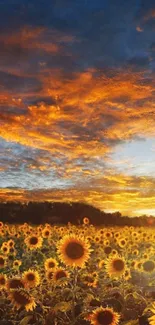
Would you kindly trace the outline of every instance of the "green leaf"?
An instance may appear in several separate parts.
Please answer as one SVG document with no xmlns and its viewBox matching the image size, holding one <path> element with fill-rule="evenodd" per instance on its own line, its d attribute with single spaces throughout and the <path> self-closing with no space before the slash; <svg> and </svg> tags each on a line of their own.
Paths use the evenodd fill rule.
<svg viewBox="0 0 155 325">
<path fill-rule="evenodd" d="M 28 325 L 30 320 L 33 318 L 33 315 L 30 315 L 25 317 L 20 321 L 20 325 Z"/>
<path fill-rule="evenodd" d="M 72 306 L 73 305 L 69 302 L 62 301 L 64 302 L 61 302 L 55 305 L 53 309 L 55 313 L 56 312 L 59 311 L 63 312 L 67 312 L 67 311 L 71 310 Z"/>
<path fill-rule="evenodd" d="M 123 324 L 126 325 L 138 325 L 139 324 L 139 320 L 133 320 L 129 321 Z"/>
</svg>

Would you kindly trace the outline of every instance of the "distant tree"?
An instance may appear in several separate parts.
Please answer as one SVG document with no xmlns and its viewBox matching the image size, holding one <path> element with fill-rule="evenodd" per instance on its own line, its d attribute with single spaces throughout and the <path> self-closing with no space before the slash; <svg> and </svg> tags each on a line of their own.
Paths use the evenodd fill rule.
<svg viewBox="0 0 155 325">
<path fill-rule="evenodd" d="M 23 204 L 16 202 L 0 202 L 0 221 L 11 223 L 22 223 L 27 222 L 35 224 L 43 224 L 47 222 L 53 224 L 68 224 L 68 222 L 73 224 L 78 225 L 83 223 L 83 219 L 86 215 L 89 219 L 91 224 L 98 225 L 96 226 L 103 225 L 115 225 L 122 226 L 126 225 L 141 226 L 155 226 L 155 218 L 152 216 L 143 215 L 139 217 L 130 217 L 126 216 L 122 217 L 121 213 L 118 211 L 111 213 L 107 213 L 98 209 L 98 208 L 82 202 L 74 202 L 70 203 L 64 202 L 34 202 L 30 201 L 30 202 Z"/>
</svg>

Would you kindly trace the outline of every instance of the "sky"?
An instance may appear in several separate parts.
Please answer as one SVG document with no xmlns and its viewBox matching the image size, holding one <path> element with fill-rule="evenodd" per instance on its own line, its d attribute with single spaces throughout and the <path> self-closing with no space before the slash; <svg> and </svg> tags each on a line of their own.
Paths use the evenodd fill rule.
<svg viewBox="0 0 155 325">
<path fill-rule="evenodd" d="M 0 201 L 14 200 L 23 202 L 32 201 L 47 201 L 83 202 L 91 204 L 107 212 L 119 211 L 124 215 L 132 216 L 146 214 L 155 216 L 155 57 L 155 4 L 153 0 L 146 1 L 126 0 L 43 0 L 0 0 Z"/>
</svg>

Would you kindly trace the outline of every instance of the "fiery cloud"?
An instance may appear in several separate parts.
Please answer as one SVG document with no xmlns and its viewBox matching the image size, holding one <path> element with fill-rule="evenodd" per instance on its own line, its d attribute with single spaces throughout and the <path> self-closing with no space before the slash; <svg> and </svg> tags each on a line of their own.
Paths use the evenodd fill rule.
<svg viewBox="0 0 155 325">
<path fill-rule="evenodd" d="M 115 175 L 111 176 L 106 176 L 102 178 L 98 184 L 95 183 L 93 189 L 89 185 L 88 189 L 86 183 L 76 188 L 53 190 L 48 189 L 46 190 L 31 190 L 31 191 L 16 189 L 5 189 L 1 190 L 0 199 L 3 200 L 9 201 L 15 200 L 23 202 L 28 202 L 29 200 L 40 201 L 51 201 L 74 202 L 78 202 L 82 201 L 94 205 L 102 210 L 107 211 L 121 211 L 123 215 L 138 215 L 143 213 L 143 211 L 149 211 L 150 214 L 155 211 L 155 178 L 139 177 L 140 178 L 132 177 L 128 177 L 121 175 Z"/>
<path fill-rule="evenodd" d="M 112 78 L 106 77 L 103 73 L 98 75 L 97 71 L 91 72 L 85 72 L 74 76 L 74 79 L 69 80 L 62 76 L 60 72 L 53 71 L 48 79 L 43 78 L 42 85 L 42 90 L 37 105 L 28 105 L 26 111 L 23 115 L 19 105 L 26 100 L 23 93 L 21 100 L 16 94 L 16 100 L 12 99 L 15 106 L 20 108 L 13 114 L 1 113 L 1 119 L 2 127 L 0 131 L 0 135 L 7 141 L 15 141 L 23 145 L 51 151 L 63 148 L 73 155 L 75 150 L 75 157 L 81 153 L 89 155 L 91 145 L 91 156 L 95 156 L 106 153 L 110 149 L 109 146 L 110 141 L 114 141 L 127 140 L 136 136 L 154 136 L 154 87 L 151 77 L 145 85 L 142 74 L 133 74 L 132 71 L 124 74 L 119 72 Z M 50 98 L 53 104 L 48 104 L 43 101 L 39 101 L 41 96 Z M 55 73 L 60 74 L 58 79 Z"/>
<path fill-rule="evenodd" d="M 98 3 L 98 7 L 92 10 L 91 4 L 88 12 L 81 6 L 80 16 L 75 5 L 71 6 L 70 11 L 64 9 L 62 1 L 51 10 L 51 15 L 42 23 L 40 16 L 49 5 L 45 0 L 45 8 L 38 5 L 35 22 L 31 20 L 31 9 L 25 4 L 24 14 L 19 8 L 19 16 L 24 18 L 22 23 L 8 27 L 2 22 L 2 32 L 0 38 L 0 135 L 1 139 L 0 148 L 1 201 L 15 199 L 22 201 L 32 200 L 63 200 L 78 201 L 83 200 L 106 210 L 119 210 L 124 213 L 133 214 L 137 211 L 154 209 L 154 175 L 150 176 L 149 167 L 152 172 L 153 149 L 150 148 L 148 162 L 143 154 L 138 159 L 138 152 L 133 149 L 133 156 L 137 157 L 136 164 L 129 150 L 124 158 L 119 155 L 124 146 L 137 141 L 143 142 L 145 152 L 147 140 L 150 145 L 155 136 L 154 122 L 155 118 L 154 46 L 152 33 L 154 14 L 153 6 L 138 9 L 135 5 L 118 5 L 118 13 L 114 15 L 116 9 L 114 3 L 102 8 L 103 4 Z M 127 19 L 122 21 L 120 13 Z M 132 23 L 132 27 L 129 34 L 128 28 Z M 111 15 L 115 18 L 109 21 Z M 113 158 L 115 152 L 117 157 Z"/>
</svg>

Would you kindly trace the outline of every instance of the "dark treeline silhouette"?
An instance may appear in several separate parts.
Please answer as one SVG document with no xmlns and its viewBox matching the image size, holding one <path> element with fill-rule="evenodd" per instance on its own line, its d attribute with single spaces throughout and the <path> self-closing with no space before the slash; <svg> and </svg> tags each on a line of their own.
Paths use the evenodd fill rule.
<svg viewBox="0 0 155 325">
<path fill-rule="evenodd" d="M 29 202 L 24 204 L 17 202 L 10 202 L 0 203 L 0 221 L 7 223 L 16 224 L 20 224 L 25 222 L 33 224 L 43 224 L 47 223 L 54 224 L 66 224 L 69 222 L 73 224 L 78 225 L 82 224 L 82 221 L 85 216 L 89 217 L 91 224 L 97 225 L 101 225 L 126 226 L 124 225 L 133 226 L 155 226 L 155 218 L 152 216 L 146 216 L 146 215 L 134 217 L 122 216 L 120 212 L 108 213 L 102 211 L 95 207 L 85 203 L 81 202 L 66 203 L 58 202 L 33 202 Z"/>
</svg>

